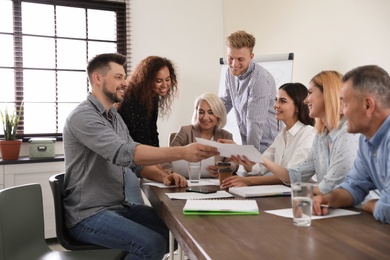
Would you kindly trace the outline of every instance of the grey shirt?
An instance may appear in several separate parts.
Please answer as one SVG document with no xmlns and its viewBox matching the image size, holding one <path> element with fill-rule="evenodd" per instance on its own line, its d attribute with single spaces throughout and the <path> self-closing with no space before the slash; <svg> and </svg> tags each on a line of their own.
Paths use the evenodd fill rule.
<svg viewBox="0 0 390 260">
<path fill-rule="evenodd" d="M 66 224 L 67 227 L 71 227 L 86 218 L 102 210 L 109 209 L 119 208 L 123 207 L 125 197 L 124 192 L 124 167 L 130 167 L 136 175 L 141 171 L 142 167 L 135 165 L 133 161 L 134 152 L 135 148 L 139 143 L 134 142 L 130 136 L 127 127 L 114 107 L 110 108 L 108 115 L 103 105 L 90 93 L 87 99 L 79 105 L 71 112 L 66 121 L 63 132 L 65 161 L 65 197 L 64 201 Z"/>
<path fill-rule="evenodd" d="M 239 76 L 233 76 L 228 69 L 226 73 L 225 91 L 221 96 L 226 108 L 227 112 L 234 108 L 237 122 L 242 140 L 242 144 L 249 144 L 253 145 L 262 153 L 272 144 L 276 136 L 280 130 L 275 115 L 275 111 L 273 107 L 276 96 L 276 92 L 275 81 L 272 75 L 264 68 L 258 64 L 251 62 L 247 71 Z"/>
</svg>

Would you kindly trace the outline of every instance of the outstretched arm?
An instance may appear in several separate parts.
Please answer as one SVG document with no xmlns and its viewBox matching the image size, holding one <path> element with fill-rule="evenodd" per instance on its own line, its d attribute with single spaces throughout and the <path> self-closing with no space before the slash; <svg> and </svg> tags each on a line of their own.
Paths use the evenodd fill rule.
<svg viewBox="0 0 390 260">
<path fill-rule="evenodd" d="M 168 147 L 155 147 L 144 145 L 137 145 L 134 154 L 134 158 L 135 164 L 140 165 L 150 165 L 177 160 L 181 160 L 181 159 L 193 162 L 202 160 L 212 156 L 219 155 L 217 148 L 196 143 L 192 143 L 186 146 Z"/>
</svg>

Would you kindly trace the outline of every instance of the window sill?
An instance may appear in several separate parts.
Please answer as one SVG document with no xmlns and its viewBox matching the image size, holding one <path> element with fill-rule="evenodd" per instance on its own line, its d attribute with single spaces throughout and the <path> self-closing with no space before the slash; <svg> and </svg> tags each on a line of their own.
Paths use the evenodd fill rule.
<svg viewBox="0 0 390 260">
<path fill-rule="evenodd" d="M 19 164 L 34 163 L 38 163 L 53 162 L 64 161 L 64 157 L 63 155 L 59 155 L 52 158 L 35 158 L 33 159 L 29 157 L 19 157 L 19 159 L 17 160 L 4 160 L 0 159 L 0 165 Z"/>
</svg>

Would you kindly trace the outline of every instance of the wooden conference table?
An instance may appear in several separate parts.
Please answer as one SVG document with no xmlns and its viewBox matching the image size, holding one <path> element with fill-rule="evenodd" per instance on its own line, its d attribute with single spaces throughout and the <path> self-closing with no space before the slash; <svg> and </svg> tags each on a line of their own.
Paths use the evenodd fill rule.
<svg viewBox="0 0 390 260">
<path fill-rule="evenodd" d="M 378 222 L 369 214 L 363 211 L 358 215 L 330 218 L 319 220 L 313 220 L 311 227 L 297 227 L 293 225 L 292 219 L 269 214 L 264 211 L 291 207 L 290 196 L 255 198 L 260 211 L 260 215 L 222 216 L 187 216 L 183 214 L 183 208 L 186 200 L 171 200 L 164 194 L 168 192 L 183 192 L 186 188 L 160 188 L 153 186 L 145 185 L 141 183 L 141 187 L 149 201 L 162 218 L 190 260 L 197 259 L 307 259 L 390 259 L 390 225 Z M 210 186 L 218 190 L 218 186 Z"/>
</svg>

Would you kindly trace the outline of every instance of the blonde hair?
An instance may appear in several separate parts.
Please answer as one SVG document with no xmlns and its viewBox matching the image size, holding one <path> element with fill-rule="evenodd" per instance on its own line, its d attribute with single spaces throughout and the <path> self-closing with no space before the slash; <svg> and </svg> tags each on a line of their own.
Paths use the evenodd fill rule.
<svg viewBox="0 0 390 260">
<path fill-rule="evenodd" d="M 217 118 L 217 122 L 216 129 L 221 129 L 226 125 L 227 119 L 227 114 L 226 109 L 222 100 L 216 95 L 212 93 L 204 93 L 199 96 L 195 101 L 194 106 L 194 111 L 192 119 L 192 123 L 195 127 L 198 117 L 198 113 L 197 111 L 199 107 L 200 102 L 202 101 L 206 101 L 209 105 L 213 113 Z"/>
<path fill-rule="evenodd" d="M 336 71 L 322 71 L 311 79 L 311 81 L 314 85 L 320 89 L 323 94 L 324 99 L 325 113 L 326 126 L 330 132 L 331 131 L 339 126 L 340 116 L 340 94 L 342 83 L 342 79 L 343 75 Z M 325 130 L 325 125 L 322 120 L 316 119 L 315 127 L 318 132 L 321 133 Z"/>
<path fill-rule="evenodd" d="M 233 33 L 229 36 L 227 37 L 226 42 L 226 46 L 230 48 L 234 48 L 239 49 L 246 47 L 250 49 L 250 53 L 252 53 L 255 45 L 256 41 L 255 37 L 253 35 L 241 30 Z"/>
</svg>

